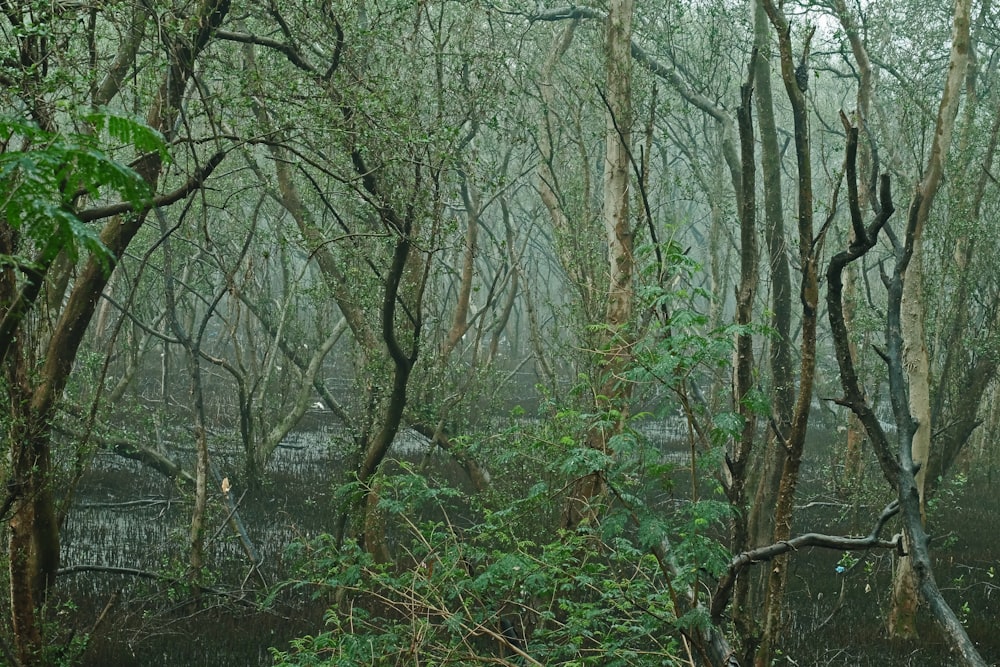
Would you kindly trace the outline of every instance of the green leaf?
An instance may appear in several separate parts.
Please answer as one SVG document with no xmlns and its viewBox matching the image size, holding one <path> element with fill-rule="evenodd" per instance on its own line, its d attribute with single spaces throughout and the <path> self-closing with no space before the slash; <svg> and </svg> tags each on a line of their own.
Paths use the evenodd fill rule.
<svg viewBox="0 0 1000 667">
<path fill-rule="evenodd" d="M 109 156 L 107 147 L 102 144 L 103 130 L 113 139 L 125 143 L 140 152 L 155 151 L 166 157 L 166 146 L 161 135 L 135 120 L 99 111 L 82 115 L 83 119 L 96 129 L 94 134 L 55 134 L 43 131 L 36 125 L 18 117 L 0 117 L 0 136 L 4 141 L 20 143 L 27 148 L 0 153 L 0 215 L 41 253 L 41 261 L 48 262 L 64 249 L 74 261 L 82 250 L 96 258 L 108 268 L 113 257 L 102 242 L 96 229 L 82 222 L 74 209 L 74 202 L 82 191 L 95 200 L 113 195 L 137 207 L 147 204 L 152 194 L 147 183 L 132 169 Z M 11 258 L 23 267 L 33 261 L 31 246 L 27 244 L 24 256 Z"/>
</svg>

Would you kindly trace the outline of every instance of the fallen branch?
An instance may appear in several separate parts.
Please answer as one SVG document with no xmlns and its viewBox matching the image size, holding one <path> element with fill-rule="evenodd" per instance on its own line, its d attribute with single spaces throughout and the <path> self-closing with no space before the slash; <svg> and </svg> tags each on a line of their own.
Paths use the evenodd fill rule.
<svg viewBox="0 0 1000 667">
<path fill-rule="evenodd" d="M 125 575 L 157 581 L 170 584 L 185 584 L 202 593 L 206 593 L 226 598 L 238 603 L 253 607 L 258 607 L 254 601 L 246 599 L 244 595 L 238 594 L 233 592 L 193 583 L 188 580 L 151 571 L 132 568 L 96 565 L 76 565 L 57 570 L 56 576 L 62 576 L 90 572 Z"/>
<path fill-rule="evenodd" d="M 92 434 L 92 438 L 99 448 L 125 458 L 139 462 L 171 479 L 184 484 L 194 483 L 194 479 L 188 471 L 184 470 L 182 466 L 163 454 L 143 445 L 124 438 L 110 436 L 104 437 Z M 63 434 L 73 436 L 79 435 L 72 429 L 56 425 L 54 430 Z"/>
<path fill-rule="evenodd" d="M 899 512 L 899 501 L 893 501 L 882 512 L 870 533 L 864 537 L 853 537 L 829 535 L 817 533 L 808 533 L 780 542 L 743 552 L 733 557 L 725 574 L 720 580 L 713 595 L 710 609 L 711 619 L 716 624 L 721 622 L 723 613 L 729 603 L 733 587 L 738 576 L 748 566 L 769 561 L 776 557 L 789 552 L 812 547 L 816 547 L 842 551 L 868 550 L 875 548 L 894 549 L 902 555 L 903 543 L 899 534 L 888 540 L 881 539 L 880 534 L 888 520 Z"/>
<path fill-rule="evenodd" d="M 147 498 L 128 501 L 110 502 L 91 502 L 75 503 L 73 508 L 80 509 L 122 509 L 160 505 L 168 505 L 176 500 L 160 497 L 162 498 Z"/>
</svg>

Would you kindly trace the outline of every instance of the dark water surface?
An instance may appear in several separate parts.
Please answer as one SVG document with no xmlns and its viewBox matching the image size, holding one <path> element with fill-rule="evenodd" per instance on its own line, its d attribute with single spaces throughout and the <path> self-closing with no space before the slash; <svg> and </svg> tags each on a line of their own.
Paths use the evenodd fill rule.
<svg viewBox="0 0 1000 667">
<path fill-rule="evenodd" d="M 918 616 L 918 640 L 897 640 L 888 638 L 887 621 L 891 604 L 894 558 L 884 550 L 853 554 L 861 561 L 841 575 L 836 572 L 844 554 L 817 549 L 796 554 L 792 562 L 788 597 L 792 612 L 784 658 L 777 664 L 800 665 L 831 665 L 941 667 L 957 664 L 926 608 Z M 987 476 L 962 476 L 959 482 L 947 484 L 932 505 L 929 515 L 935 578 L 949 604 L 960 617 L 987 664 L 1000 664 L 1000 635 L 997 631 L 1000 611 L 1000 507 L 995 486 Z M 853 520 L 823 520 L 819 515 L 830 510 L 822 505 L 797 511 L 795 532 L 824 531 L 834 534 L 867 534 L 883 506 L 862 507 Z M 882 535 L 888 538 L 900 529 L 891 521 Z"/>
<path fill-rule="evenodd" d="M 133 575 L 86 571 L 61 576 L 52 610 L 60 625 L 92 638 L 80 657 L 86 666 L 253 666 L 271 664 L 269 646 L 285 647 L 290 639 L 321 630 L 325 600 L 313 600 L 307 591 L 289 590 L 266 608 L 259 605 L 265 587 L 290 576 L 283 551 L 292 540 L 334 530 L 333 488 L 345 473 L 344 456 L 333 431 L 320 428 L 291 437 L 277 453 L 262 492 L 243 496 L 239 514 L 262 562 L 255 571 L 227 517 L 220 490 L 216 489 L 208 531 L 209 568 L 217 574 L 209 592 L 195 596 L 182 584 Z M 796 553 L 791 570 L 789 632 L 778 665 L 938 666 L 954 664 L 929 618 L 923 618 L 920 641 L 888 640 L 885 624 L 894 566 L 890 554 L 871 552 L 843 576 L 835 570 L 843 554 L 815 549 Z M 188 523 L 191 507 L 163 478 L 119 457 L 102 456 L 82 484 L 64 530 L 63 567 L 94 565 L 176 575 L 181 580 L 187 560 Z M 932 515 L 937 579 L 952 606 L 959 611 L 988 662 L 1000 661 L 1000 637 L 995 627 L 1000 616 L 1000 541 L 998 537 L 1000 502 L 989 479 L 982 476 L 948 488 Z M 803 484 L 804 506 L 796 511 L 797 533 L 804 530 L 863 535 L 882 508 L 881 499 L 853 510 L 821 493 L 822 474 L 816 465 Z M 233 480 L 232 497 L 241 498 L 236 452 L 219 451 L 214 458 L 218 473 Z M 396 456 L 421 457 L 421 443 L 407 440 Z"/>
<path fill-rule="evenodd" d="M 344 456 L 339 454 L 333 433 L 322 429 L 292 435 L 277 452 L 262 491 L 244 494 L 239 482 L 238 457 L 217 453 L 213 460 L 219 476 L 231 478 L 231 497 L 240 500 L 238 514 L 261 562 L 256 569 L 228 519 L 219 484 L 210 478 L 211 495 L 207 536 L 208 566 L 215 579 L 206 583 L 213 591 L 196 595 L 182 582 L 188 555 L 188 532 L 192 503 L 181 498 L 170 482 L 135 463 L 109 455 L 101 457 L 83 482 L 63 533 L 63 568 L 86 565 L 128 568 L 176 577 L 177 582 L 151 579 L 136 575 L 86 571 L 62 576 L 58 586 L 60 599 L 72 607 L 59 613 L 64 623 L 78 617 L 92 624 L 104 611 L 104 619 L 96 626 L 81 626 L 75 630 L 92 635 L 81 662 L 89 666 L 165 666 L 271 665 L 269 646 L 285 647 L 290 639 L 317 631 L 322 625 L 323 601 L 314 601 L 307 592 L 290 591 L 264 607 L 265 587 L 288 578 L 291 568 L 283 553 L 292 540 L 334 530 L 332 490 Z"/>
</svg>

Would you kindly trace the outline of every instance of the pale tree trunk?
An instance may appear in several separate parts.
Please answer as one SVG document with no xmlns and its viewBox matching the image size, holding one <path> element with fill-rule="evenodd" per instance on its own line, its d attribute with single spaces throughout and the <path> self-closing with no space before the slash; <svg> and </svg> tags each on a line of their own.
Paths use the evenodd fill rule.
<svg viewBox="0 0 1000 667">
<path fill-rule="evenodd" d="M 506 337 L 507 328 L 511 321 L 511 317 L 521 289 L 520 282 L 520 273 L 516 269 L 519 262 L 520 255 L 510 222 L 509 206 L 506 196 L 499 199 L 504 223 L 505 245 L 509 263 L 509 280 L 507 286 L 508 291 L 493 329 L 487 359 L 487 366 L 495 363 L 499 354 L 501 341 Z M 520 353 L 517 345 L 511 345 L 510 349 L 515 355 Z M 512 332 L 510 343 L 516 343 L 516 332 Z"/>
<path fill-rule="evenodd" d="M 731 224 L 723 207 L 723 184 L 722 167 L 717 160 L 713 166 L 713 172 L 711 176 L 711 184 L 706 184 L 703 188 L 709 200 L 709 277 L 710 293 L 714 295 L 725 294 L 730 285 L 731 245 L 725 237 L 725 226 Z M 726 301 L 723 297 L 710 300 L 708 316 L 709 327 L 714 329 L 723 327 L 723 317 Z"/>
<path fill-rule="evenodd" d="M 629 200 L 630 142 L 632 119 L 631 94 L 631 57 L 630 53 L 633 5 L 632 0 L 613 0 L 607 24 L 607 98 L 606 121 L 606 149 L 604 166 L 603 213 L 608 250 L 610 275 L 609 295 L 606 313 L 607 324 L 614 330 L 623 328 L 631 320 L 633 288 L 632 226 L 629 217 Z"/>
<path fill-rule="evenodd" d="M 160 215 L 159 220 L 162 239 L 164 288 L 167 317 L 174 335 L 181 343 L 187 357 L 194 422 L 193 427 L 196 454 L 195 477 L 195 493 L 189 535 L 189 576 L 197 583 L 204 565 L 204 547 L 205 515 L 207 508 L 208 445 L 205 420 L 204 395 L 201 374 L 199 343 L 182 325 L 178 316 L 171 235 L 173 230 L 169 229 L 165 217 Z M 210 311 L 204 315 L 206 319 L 212 315 Z"/>
<path fill-rule="evenodd" d="M 590 258 L 582 257 L 580 245 L 573 240 L 581 233 L 581 229 L 572 227 L 570 217 L 564 209 L 561 194 L 557 188 L 557 179 L 553 167 L 556 148 L 553 144 L 553 138 L 557 136 L 560 115 L 558 111 L 559 104 L 553 79 L 555 68 L 572 43 L 578 21 L 574 19 L 566 24 L 553 45 L 542 66 L 538 83 L 542 107 L 536 131 L 536 140 L 540 154 L 536 174 L 536 188 L 552 223 L 557 254 L 560 264 L 570 277 L 571 283 L 570 287 L 578 291 L 585 319 L 594 311 L 597 292 L 594 275 L 588 270 L 591 265 Z M 585 204 L 590 200 L 589 192 L 582 198 Z M 589 165 L 584 162 L 583 169 L 588 169 Z"/>
<path fill-rule="evenodd" d="M 950 427 L 936 438 L 926 470 L 932 493 L 979 425 L 978 413 L 987 390 L 992 382 L 1000 361 L 996 354 L 989 351 L 980 352 L 977 359 L 969 360 L 963 345 L 947 345 L 937 380 L 937 390 L 932 405 L 932 424 L 949 423 Z M 964 232 L 956 239 L 954 257 L 958 285 L 950 307 L 943 340 L 956 341 L 968 331 L 971 304 L 977 283 L 976 266 L 971 263 L 978 244 Z M 1000 133 L 1000 113 L 996 113 L 985 152 L 978 170 L 971 164 L 965 169 L 966 173 L 979 172 L 975 188 L 968 188 L 969 203 L 962 208 L 971 212 L 970 227 L 977 228 L 981 225 L 983 198 L 991 176 Z M 983 310 L 994 314 L 980 327 L 995 347 L 1000 319 L 1000 297 L 995 297 Z M 967 108 L 967 123 L 963 144 L 974 129 L 973 112 Z M 961 146 L 959 154 L 967 154 L 966 146 Z M 962 188 L 961 196 L 965 195 L 966 188 Z"/>
<path fill-rule="evenodd" d="M 478 250 L 479 219 L 482 207 L 480 194 L 477 187 L 462 172 L 460 189 L 466 214 L 467 225 L 457 303 L 456 303 L 451 325 L 442 346 L 441 355 L 442 359 L 446 359 L 456 347 L 470 327 L 471 298 L 475 271 L 475 261 Z"/>
<path fill-rule="evenodd" d="M 189 534 L 190 555 L 189 562 L 191 579 L 198 582 L 205 564 L 204 544 L 205 536 L 205 517 L 207 509 L 208 452 L 207 433 L 204 422 L 204 403 L 201 383 L 200 362 L 193 361 L 191 376 L 192 390 L 195 395 L 196 409 L 197 416 L 194 431 L 196 450 L 195 481 L 195 495 Z"/>
<path fill-rule="evenodd" d="M 544 385 L 553 395 L 557 395 L 559 385 L 554 368 L 543 340 L 543 334 L 533 295 L 534 293 L 524 269 L 519 262 L 515 262 L 513 270 L 520 276 L 519 281 L 525 285 L 524 292 L 525 313 L 527 321 L 529 343 L 534 357 L 537 374 L 544 380 Z"/>
<path fill-rule="evenodd" d="M 923 235 L 934 199 L 940 187 L 944 174 L 945 162 L 950 146 L 969 58 L 971 0 L 955 0 L 952 42 L 948 73 L 939 109 L 929 160 L 909 211 L 909 234 L 906 242 L 913 248 L 902 289 L 901 316 L 902 352 L 909 390 L 909 411 L 916 423 L 911 449 L 916 469 L 916 487 L 919 494 L 921 517 L 925 515 L 926 468 L 929 461 L 931 440 L 930 365 L 925 338 L 925 309 L 923 287 Z M 893 607 L 890 617 L 890 631 L 897 636 L 916 636 L 916 604 L 919 598 L 918 583 L 910 558 L 902 558 L 894 584 Z"/>
<path fill-rule="evenodd" d="M 970 316 L 976 309 L 974 296 L 979 279 L 973 259 L 979 246 L 969 230 L 981 229 L 984 197 L 988 185 L 995 181 L 992 175 L 993 165 L 1000 136 L 1000 111 L 989 109 L 994 115 L 984 154 L 980 160 L 976 152 L 969 150 L 972 137 L 982 131 L 976 115 L 980 110 L 976 88 L 979 68 L 976 53 L 985 22 L 994 13 L 991 0 L 985 0 L 971 29 L 969 56 L 965 86 L 966 101 L 954 172 L 957 176 L 954 191 L 959 199 L 958 210 L 969 212 L 968 224 L 962 226 L 954 243 L 953 259 L 957 286 L 950 301 L 946 323 L 937 330 L 944 341 L 956 341 L 969 332 Z M 1000 361 L 991 352 L 980 352 L 974 360 L 969 358 L 965 346 L 945 344 L 931 407 L 932 424 L 948 423 L 952 425 L 935 439 L 926 472 L 931 494 L 978 425 L 977 414 L 987 387 Z M 986 313 L 993 313 L 991 323 L 980 326 L 980 334 L 986 334 L 986 339 L 996 342 L 997 300 L 994 296 L 993 304 L 981 306 Z"/>
<path fill-rule="evenodd" d="M 220 302 L 229 293 L 234 280 L 234 274 L 243 262 L 254 236 L 254 226 L 249 230 L 238 255 L 232 258 L 232 264 L 225 272 L 222 285 L 207 303 L 206 307 L 199 320 L 195 320 L 193 308 L 190 327 L 185 327 L 179 319 L 177 286 L 178 282 L 175 278 L 172 234 L 177 228 L 169 229 L 165 216 L 158 210 L 163 253 L 163 270 L 166 317 L 176 338 L 185 350 L 189 366 L 191 400 L 194 419 L 193 428 L 196 454 L 194 503 L 190 525 L 190 576 L 194 582 L 198 580 L 205 565 L 204 542 L 208 492 L 209 455 L 207 422 L 205 408 L 205 397 L 201 365 L 202 359 L 207 356 L 202 347 L 206 332 Z M 193 261 L 197 262 L 208 251 L 202 250 Z"/>
<path fill-rule="evenodd" d="M 603 186 L 603 214 L 608 258 L 609 282 L 605 313 L 601 370 L 598 410 L 616 409 L 621 416 L 614 429 L 621 430 L 627 417 L 627 402 L 631 393 L 629 384 L 621 374 L 630 359 L 631 324 L 633 303 L 633 229 L 629 217 L 630 177 L 630 138 L 632 122 L 631 89 L 631 44 L 633 0 L 612 0 L 606 24 L 606 135 Z M 575 482 L 571 491 L 564 519 L 564 528 L 574 528 L 582 521 L 596 518 L 596 500 L 603 495 L 605 488 L 602 471 L 594 471 Z M 587 435 L 587 446 L 609 453 L 608 440 L 615 434 L 597 426 Z"/>
</svg>

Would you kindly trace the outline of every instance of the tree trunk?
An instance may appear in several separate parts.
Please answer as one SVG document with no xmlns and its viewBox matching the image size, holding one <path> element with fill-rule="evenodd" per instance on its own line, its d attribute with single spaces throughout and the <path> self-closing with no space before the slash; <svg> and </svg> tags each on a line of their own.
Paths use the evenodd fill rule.
<svg viewBox="0 0 1000 667">
<path fill-rule="evenodd" d="M 381 313 L 381 331 L 382 341 L 393 364 L 392 387 L 378 433 L 367 446 L 357 472 L 365 500 L 345 509 L 345 513 L 354 510 L 359 512 L 359 533 L 365 548 L 383 560 L 389 557 L 379 506 L 377 485 L 371 485 L 372 478 L 380 467 L 400 427 L 406 405 L 408 382 L 419 352 L 421 338 L 423 279 L 410 265 L 415 231 L 411 207 L 404 217 L 385 202 L 379 209 L 383 224 L 396 238 L 390 267 L 385 277 Z M 365 190 L 382 203 L 387 199 L 382 185 L 366 165 L 357 147 L 351 150 L 355 168 L 361 176 Z M 410 298 L 405 308 L 409 330 L 405 340 L 401 340 L 397 330 L 397 309 L 407 291 Z M 421 168 L 418 164 L 415 168 L 415 183 L 419 185 Z M 347 516 L 342 516 L 341 526 L 345 525 Z"/>
<path fill-rule="evenodd" d="M 756 222 L 756 169 L 752 103 L 753 81 L 758 74 L 757 63 L 761 54 L 754 50 L 749 67 L 748 79 L 741 88 L 741 103 L 737 113 L 741 150 L 742 175 L 741 180 L 742 189 L 738 194 L 738 210 L 740 222 L 740 281 L 737 293 L 737 324 L 743 329 L 736 339 L 736 365 L 734 375 L 733 398 L 735 409 L 744 421 L 739 439 L 731 445 L 731 453 L 726 464 L 729 469 L 728 499 L 733 511 L 731 535 L 731 549 L 736 552 L 746 551 L 750 541 L 747 499 L 747 478 L 756 436 L 758 416 L 753 406 L 754 380 L 754 342 L 751 328 L 754 304 L 758 286 L 758 252 Z M 734 610 L 734 623 L 745 645 L 753 646 L 755 642 L 746 606 L 749 587 L 742 583 L 737 592 L 737 601 Z"/>
<path fill-rule="evenodd" d="M 782 439 L 790 432 L 792 409 L 795 398 L 795 385 L 792 361 L 792 338 L 791 334 L 792 302 L 790 270 L 784 225 L 780 152 L 774 115 L 771 82 L 771 32 L 765 11 L 759 0 L 753 3 L 755 44 L 758 54 L 754 69 L 754 91 L 761 147 L 761 165 L 765 219 L 765 231 L 770 271 L 770 296 L 773 334 L 770 338 L 769 363 L 771 378 L 771 413 L 777 432 L 772 428 L 769 433 L 758 474 L 754 501 L 749 511 L 747 545 L 733 545 L 738 550 L 770 544 L 774 529 L 772 510 L 775 506 L 786 454 Z M 734 621 L 748 654 L 753 652 L 756 640 L 756 616 L 752 611 L 751 586 L 756 574 L 749 573 L 738 581 L 733 604 Z"/>
<path fill-rule="evenodd" d="M 463 255 L 458 297 L 451 324 L 442 347 L 441 354 L 442 358 L 448 357 L 462 339 L 470 327 L 469 317 L 471 309 L 471 299 L 475 269 L 475 261 L 478 251 L 478 239 L 479 221 L 482 205 L 478 190 L 474 183 L 470 183 L 463 171 L 460 189 L 466 214 L 467 225 Z"/>
<path fill-rule="evenodd" d="M 11 615 L 17 654 L 23 666 L 42 664 L 42 636 L 36 613 L 44 603 L 49 589 L 54 583 L 60 560 L 60 543 L 51 476 L 51 458 L 47 429 L 32 428 L 22 423 L 21 427 L 15 426 L 9 435 L 11 443 L 11 485 L 16 489 L 17 498 L 13 505 L 8 535 Z"/>
<path fill-rule="evenodd" d="M 792 109 L 797 166 L 797 215 L 799 264 L 801 273 L 800 300 L 802 308 L 800 352 L 799 389 L 791 419 L 790 431 L 782 437 L 782 444 L 786 449 L 774 512 L 774 543 L 790 539 L 793 508 L 809 417 L 816 362 L 816 333 L 819 292 L 818 277 L 818 254 L 813 231 L 813 193 L 810 140 L 805 94 L 806 83 L 798 79 L 792 51 L 790 24 L 780 9 L 776 8 L 772 0 L 761 0 L 766 12 L 778 35 L 782 78 Z M 787 583 L 787 556 L 775 558 L 769 573 L 764 613 L 764 629 L 759 650 L 755 659 L 759 667 L 769 666 L 782 632 L 782 617 L 784 594 Z M 812 35 L 811 31 L 806 38 L 799 66 L 807 69 L 809 45 Z"/>
<path fill-rule="evenodd" d="M 870 114 L 873 85 L 873 68 L 856 20 L 847 8 L 845 0 L 833 0 L 834 11 L 851 47 L 856 66 L 858 85 L 856 114 L 861 136 L 870 139 L 868 132 L 868 119 Z M 864 427 L 853 412 L 848 412 L 843 476 L 840 481 L 846 491 L 855 490 L 861 481 L 863 472 L 863 457 Z M 863 175 L 872 174 L 867 187 L 859 188 L 858 199 L 859 208 L 863 211 L 875 203 L 874 189 L 878 166 L 872 164 L 872 153 L 870 141 L 866 141 L 858 145 L 858 172 Z M 844 289 L 847 297 L 844 306 L 844 316 L 849 330 L 854 318 L 854 306 L 857 289 L 857 275 L 854 263 L 850 263 L 844 270 Z M 856 362 L 858 353 L 856 344 L 851 338 L 850 351 Z M 856 241 L 852 226 L 849 235 L 849 243 Z"/>
<path fill-rule="evenodd" d="M 852 223 L 856 241 L 832 259 L 826 274 L 828 287 L 827 304 L 844 395 L 839 401 L 851 409 L 865 425 L 887 480 L 895 489 L 912 576 L 903 580 L 903 593 L 916 609 L 917 592 L 927 604 L 955 655 L 967 666 L 982 667 L 986 666 L 957 616 L 945 601 L 935 581 L 928 546 L 930 540 L 924 528 L 915 474 L 918 470 L 911 453 L 916 424 L 910 413 L 901 324 L 901 301 L 908 263 L 912 255 L 912 236 L 916 225 L 915 206 L 911 205 L 905 244 L 892 237 L 896 255 L 895 270 L 885 281 L 888 294 L 884 358 L 888 368 L 889 389 L 897 428 L 897 446 L 895 455 L 891 450 L 886 435 L 862 393 L 850 349 L 842 299 L 843 290 L 842 269 L 874 247 L 879 232 L 893 212 L 888 176 L 882 176 L 879 197 L 881 204 L 875 219 L 867 228 L 863 225 L 857 196 L 855 163 L 858 132 L 841 116 L 848 134 L 847 176 Z M 914 203 L 919 207 L 920 192 Z"/>
<path fill-rule="evenodd" d="M 604 317 L 601 354 L 605 357 L 599 361 L 600 383 L 597 412 L 616 411 L 619 417 L 611 432 L 600 426 L 592 428 L 587 436 L 586 446 L 609 453 L 608 440 L 622 429 L 627 418 L 627 402 L 631 392 L 630 385 L 620 377 L 630 358 L 630 344 L 633 302 L 633 229 L 629 215 L 630 151 L 632 119 L 631 88 L 631 41 L 633 10 L 633 0 L 612 0 L 606 24 L 606 71 L 605 152 L 603 186 L 603 216 L 608 259 L 609 281 Z M 595 518 L 597 511 L 595 500 L 605 493 L 603 471 L 594 471 L 575 482 L 570 492 L 563 523 L 565 528 L 573 529 L 583 521 Z"/>
<path fill-rule="evenodd" d="M 955 0 L 952 42 L 948 73 L 940 105 L 929 159 L 921 183 L 910 207 L 907 240 L 911 254 L 902 288 L 901 315 L 902 354 L 909 392 L 909 412 L 917 424 L 912 443 L 912 455 L 915 465 L 915 484 L 919 495 L 920 515 L 925 518 L 926 471 L 930 456 L 932 422 L 930 396 L 930 363 L 925 338 L 925 315 L 923 275 L 923 232 L 929 218 L 932 205 L 944 176 L 945 161 L 949 150 L 968 64 L 971 14 L 971 0 Z M 897 581 L 890 620 L 890 631 L 896 636 L 906 636 L 914 631 L 916 602 L 912 595 L 918 588 L 915 581 L 905 582 Z M 914 572 L 908 564 L 897 568 L 897 578 L 913 578 Z"/>
</svg>

